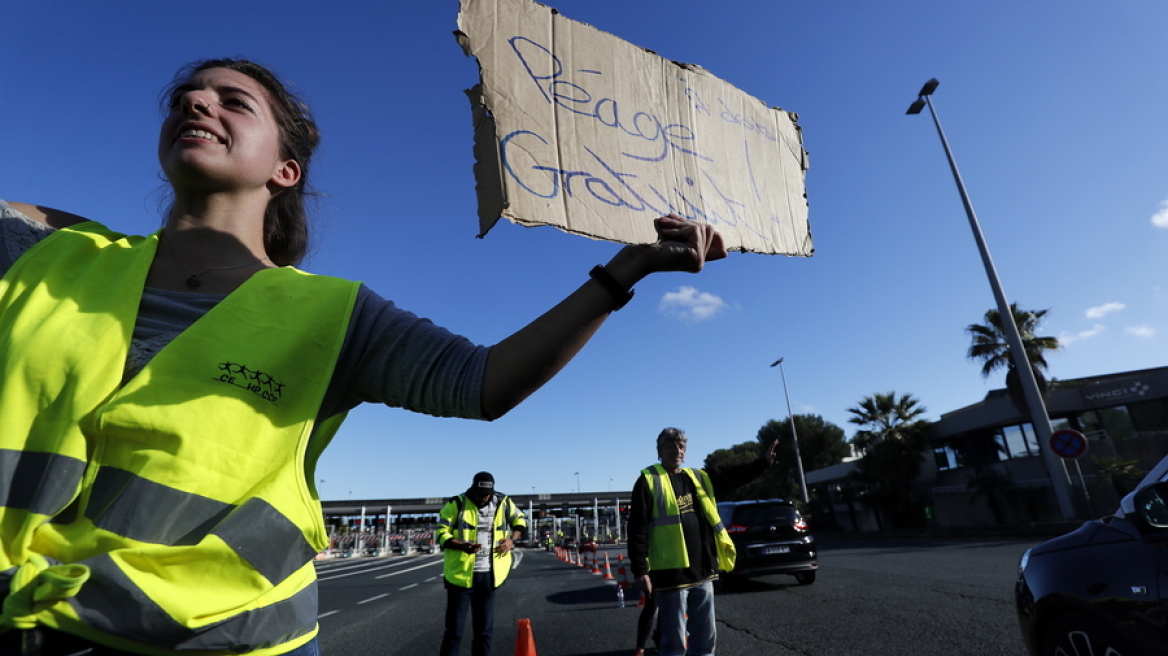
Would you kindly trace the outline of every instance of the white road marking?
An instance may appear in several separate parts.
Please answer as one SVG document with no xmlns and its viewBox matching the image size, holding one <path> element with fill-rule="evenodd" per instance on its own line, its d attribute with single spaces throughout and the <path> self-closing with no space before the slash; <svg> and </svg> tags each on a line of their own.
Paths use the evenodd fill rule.
<svg viewBox="0 0 1168 656">
<path fill-rule="evenodd" d="M 402 574 L 408 572 L 416 570 L 433 565 L 439 564 L 440 561 L 435 560 L 424 564 L 394 572 L 380 575 L 375 577 L 377 579 L 381 579 Z"/>
<path fill-rule="evenodd" d="M 365 567 L 354 571 L 343 573 L 318 576 L 318 581 L 326 581 L 351 576 L 364 574 L 368 572 L 378 571 L 402 565 L 400 563 L 394 563 L 377 567 Z M 427 559 L 427 562 L 422 565 L 402 571 L 409 571 L 430 565 L 441 564 L 441 559 Z"/>
</svg>

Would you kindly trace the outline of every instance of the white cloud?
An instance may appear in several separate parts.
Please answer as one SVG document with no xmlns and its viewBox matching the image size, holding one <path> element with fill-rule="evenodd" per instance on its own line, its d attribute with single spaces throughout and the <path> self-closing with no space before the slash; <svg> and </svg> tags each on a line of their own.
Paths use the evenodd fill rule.
<svg viewBox="0 0 1168 656">
<path fill-rule="evenodd" d="M 1085 313 L 1086 318 L 1097 319 L 1113 312 L 1122 310 L 1126 307 L 1125 304 L 1117 302 L 1109 302 L 1101 305 L 1089 308 Z"/>
<path fill-rule="evenodd" d="M 1156 335 L 1156 330 L 1149 324 L 1141 324 L 1143 325 L 1130 326 L 1124 330 L 1127 334 L 1142 338 L 1150 338 Z"/>
<path fill-rule="evenodd" d="M 665 293 L 659 304 L 659 310 L 667 316 L 685 321 L 701 321 L 714 317 L 728 307 L 727 303 L 717 296 L 706 292 L 701 292 L 694 287 L 682 286 L 677 291 Z"/>
<path fill-rule="evenodd" d="M 1063 333 L 1058 336 L 1059 343 L 1063 346 L 1068 346 L 1073 343 L 1083 339 L 1087 339 L 1098 335 L 1106 330 L 1106 327 L 1100 324 L 1096 324 L 1091 329 L 1078 332 L 1074 334 Z"/>
<path fill-rule="evenodd" d="M 1161 202 L 1158 210 L 1152 215 L 1151 220 L 1152 225 L 1156 227 L 1168 229 L 1168 200 Z"/>
</svg>

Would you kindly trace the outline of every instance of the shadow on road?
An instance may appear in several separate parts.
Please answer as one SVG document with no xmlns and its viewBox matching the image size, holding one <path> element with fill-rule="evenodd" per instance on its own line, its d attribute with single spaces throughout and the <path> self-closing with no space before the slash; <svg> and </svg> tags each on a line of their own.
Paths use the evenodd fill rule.
<svg viewBox="0 0 1168 656">
<path fill-rule="evenodd" d="M 795 587 L 802 587 L 788 577 L 774 577 L 773 580 L 755 578 L 735 580 L 720 579 L 715 585 L 716 595 L 726 595 L 751 594 L 784 590 Z"/>
<path fill-rule="evenodd" d="M 572 590 L 553 594 L 546 597 L 549 603 L 560 605 L 591 605 L 602 604 L 606 607 L 612 606 L 615 601 L 615 588 L 610 585 L 601 585 L 587 588 Z"/>
</svg>

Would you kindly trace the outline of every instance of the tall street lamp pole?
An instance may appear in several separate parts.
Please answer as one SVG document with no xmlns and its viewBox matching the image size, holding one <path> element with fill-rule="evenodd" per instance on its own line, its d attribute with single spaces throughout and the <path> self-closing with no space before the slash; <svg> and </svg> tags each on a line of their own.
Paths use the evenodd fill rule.
<svg viewBox="0 0 1168 656">
<path fill-rule="evenodd" d="M 1064 463 L 1049 447 L 1052 428 L 1043 399 L 1024 349 L 1020 334 L 998 276 L 978 221 L 930 96 L 940 83 L 934 78 L 925 83 L 915 100 L 905 114 L 918 115 L 927 105 L 931 114 L 951 169 L 995 297 L 1003 329 L 1010 348 L 1014 367 L 1019 376 L 1031 419 L 1063 518 L 1069 520 L 1075 517 L 1068 479 Z"/>
<path fill-rule="evenodd" d="M 809 498 L 803 466 L 800 453 L 799 443 L 789 397 L 785 375 L 782 365 L 784 358 L 780 357 L 776 362 L 772 363 L 771 367 L 778 366 L 780 370 L 789 417 L 790 424 L 793 440 L 794 451 L 800 482 L 802 496 L 805 506 L 809 505 Z"/>
</svg>

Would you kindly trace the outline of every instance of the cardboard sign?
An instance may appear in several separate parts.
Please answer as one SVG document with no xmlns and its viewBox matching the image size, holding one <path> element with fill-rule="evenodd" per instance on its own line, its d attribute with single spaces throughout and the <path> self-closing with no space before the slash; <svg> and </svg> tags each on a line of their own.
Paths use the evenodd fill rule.
<svg viewBox="0 0 1168 656">
<path fill-rule="evenodd" d="M 717 227 L 730 250 L 809 257 L 813 253 L 804 180 L 808 161 L 796 115 L 764 104 L 694 65 L 675 63 L 590 26 L 567 19 L 553 9 L 529 0 L 461 0 L 458 37 L 466 53 L 478 59 L 482 83 L 470 91 L 476 130 L 476 176 L 481 237 L 502 217 L 525 226 L 552 225 L 570 233 L 623 243 L 650 243 L 656 240 L 652 219 L 670 212 Z"/>
</svg>

